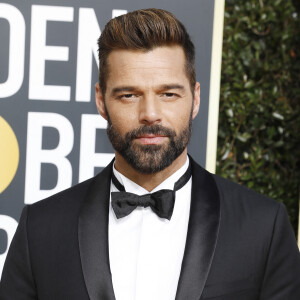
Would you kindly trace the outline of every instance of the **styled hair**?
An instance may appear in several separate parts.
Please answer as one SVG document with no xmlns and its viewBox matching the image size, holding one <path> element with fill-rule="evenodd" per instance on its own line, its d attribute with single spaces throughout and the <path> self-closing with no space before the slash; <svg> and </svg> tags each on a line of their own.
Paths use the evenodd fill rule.
<svg viewBox="0 0 300 300">
<path fill-rule="evenodd" d="M 153 9 L 143 9 L 130 12 L 112 19 L 107 23 L 98 41 L 100 66 L 99 75 L 99 84 L 104 96 L 106 89 L 106 82 L 109 74 L 108 61 L 109 54 L 114 50 L 132 50 L 149 51 L 157 47 L 166 46 L 173 46 L 177 45 L 183 48 L 186 60 L 186 74 L 189 80 L 192 92 L 194 88 L 196 80 L 195 69 L 195 53 L 194 46 L 183 24 L 171 13 L 165 10 L 151 8 Z"/>
</svg>

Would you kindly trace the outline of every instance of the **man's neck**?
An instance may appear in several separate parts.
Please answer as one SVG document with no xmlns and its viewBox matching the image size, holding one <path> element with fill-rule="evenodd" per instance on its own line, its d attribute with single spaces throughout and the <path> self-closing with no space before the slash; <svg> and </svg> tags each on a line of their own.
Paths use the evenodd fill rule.
<svg viewBox="0 0 300 300">
<path fill-rule="evenodd" d="M 145 189 L 150 192 L 151 191 L 174 173 L 184 165 L 186 161 L 187 157 L 187 149 L 185 149 L 183 153 L 176 159 L 174 160 L 172 164 L 163 170 L 157 173 L 151 174 L 145 174 L 141 173 L 136 170 L 130 165 L 128 163 L 119 153 L 115 152 L 115 166 L 116 170 L 129 179 Z"/>
</svg>

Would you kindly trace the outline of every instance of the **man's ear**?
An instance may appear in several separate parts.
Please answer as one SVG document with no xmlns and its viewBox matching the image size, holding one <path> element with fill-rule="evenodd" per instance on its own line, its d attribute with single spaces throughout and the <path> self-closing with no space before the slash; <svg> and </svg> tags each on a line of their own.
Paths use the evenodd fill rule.
<svg viewBox="0 0 300 300">
<path fill-rule="evenodd" d="M 107 117 L 105 106 L 104 100 L 104 96 L 98 82 L 95 85 L 95 100 L 98 112 L 105 120 L 109 119 Z"/>
<path fill-rule="evenodd" d="M 196 117 L 199 111 L 200 105 L 200 83 L 198 82 L 195 83 L 194 92 L 193 100 L 194 102 L 193 106 L 192 119 L 194 119 Z"/>
</svg>

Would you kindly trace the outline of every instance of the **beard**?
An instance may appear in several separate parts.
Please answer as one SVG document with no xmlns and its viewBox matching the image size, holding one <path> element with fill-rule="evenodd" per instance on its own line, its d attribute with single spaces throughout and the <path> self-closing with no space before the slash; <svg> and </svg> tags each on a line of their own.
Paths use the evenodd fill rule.
<svg viewBox="0 0 300 300">
<path fill-rule="evenodd" d="M 127 133 L 123 138 L 114 127 L 107 112 L 108 120 L 107 135 L 114 149 L 137 171 L 143 174 L 153 174 L 161 171 L 170 166 L 177 157 L 184 151 L 188 144 L 191 136 L 192 126 L 192 111 L 187 126 L 177 135 L 175 131 L 161 125 L 144 125 Z M 160 135 L 168 137 L 169 142 L 158 145 L 142 145 L 135 142 L 134 140 L 139 137 L 146 134 Z"/>
</svg>

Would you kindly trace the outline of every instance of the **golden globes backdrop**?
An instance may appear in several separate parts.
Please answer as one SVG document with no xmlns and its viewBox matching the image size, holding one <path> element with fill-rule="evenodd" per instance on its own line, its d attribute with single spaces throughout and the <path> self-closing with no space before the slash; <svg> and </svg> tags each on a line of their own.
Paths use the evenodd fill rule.
<svg viewBox="0 0 300 300">
<path fill-rule="evenodd" d="M 97 49 L 97 39 L 105 25 L 111 18 L 136 9 L 152 7 L 161 8 L 171 11 L 185 24 L 196 46 L 196 65 L 197 77 L 201 84 L 201 104 L 200 113 L 194 122 L 192 140 L 188 150 L 201 165 L 214 169 L 218 104 L 224 0 L 193 0 L 188 1 L 176 0 L 89 0 L 83 1 L 51 0 L 11 0 L 6 2 L 0 2 L 0 234 L 0 277 L 8 249 L 17 226 L 21 211 L 25 204 L 32 204 L 92 176 L 106 166 L 113 156 L 113 150 L 106 136 L 106 121 L 98 115 L 94 102 L 94 85 L 97 81 L 98 68 Z"/>
</svg>

